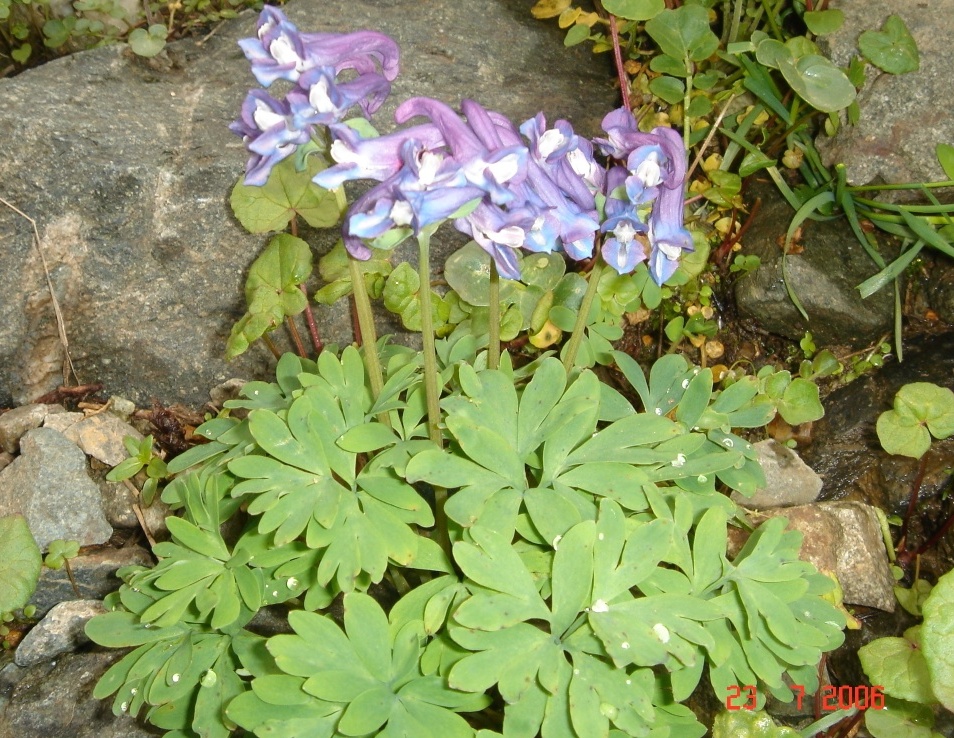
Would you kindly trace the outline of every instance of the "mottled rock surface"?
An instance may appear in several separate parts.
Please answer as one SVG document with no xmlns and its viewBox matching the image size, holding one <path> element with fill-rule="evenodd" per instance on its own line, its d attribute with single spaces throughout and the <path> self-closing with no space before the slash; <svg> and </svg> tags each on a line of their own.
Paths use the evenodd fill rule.
<svg viewBox="0 0 954 738">
<path fill-rule="evenodd" d="M 954 0 L 898 2 L 894 0 L 833 0 L 828 6 L 844 12 L 845 23 L 836 33 L 822 38 L 819 42 L 836 64 L 846 65 L 857 52 L 858 37 L 863 31 L 880 29 L 890 14 L 898 14 L 903 20 L 919 48 L 920 66 L 919 71 L 898 75 L 885 73 L 870 64 L 866 71 L 866 83 L 858 97 L 862 117 L 855 126 L 843 126 L 833 140 L 821 135 L 817 143 L 827 163 L 845 162 L 849 183 L 858 185 L 873 182 L 899 183 L 946 180 L 934 154 L 937 143 L 954 144 L 954 120 L 945 101 L 954 100 L 954 59 L 950 52 L 951 39 L 954 35 Z M 948 203 L 954 194 L 948 191 Z"/>
<path fill-rule="evenodd" d="M 73 651 L 90 641 L 84 631 L 85 624 L 94 616 L 106 612 L 100 600 L 76 600 L 60 603 L 52 608 L 48 614 L 31 630 L 18 645 L 15 656 L 15 662 L 18 666 L 26 667 L 53 659 L 61 654 Z"/>
<path fill-rule="evenodd" d="M 754 319 L 769 332 L 797 340 L 810 330 L 819 345 L 866 345 L 891 329 L 893 317 L 893 291 L 889 288 L 880 290 L 866 299 L 861 298 L 856 286 L 880 270 L 858 243 L 845 219 L 824 222 L 806 221 L 803 225 L 799 252 L 787 254 L 783 263 L 783 242 L 794 212 L 774 189 L 759 188 L 762 206 L 744 240 L 743 253 L 757 255 L 761 263 L 757 270 L 739 279 L 734 290 L 740 314 Z M 802 317 L 788 293 L 788 288 L 794 293 L 808 315 L 807 321 Z"/>
</svg>

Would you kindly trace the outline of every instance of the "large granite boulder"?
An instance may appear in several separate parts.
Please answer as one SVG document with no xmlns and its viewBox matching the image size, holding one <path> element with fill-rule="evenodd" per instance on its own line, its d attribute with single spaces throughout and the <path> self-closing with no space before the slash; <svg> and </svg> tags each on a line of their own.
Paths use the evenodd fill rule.
<svg viewBox="0 0 954 738">
<path fill-rule="evenodd" d="M 205 402 L 209 388 L 229 377 L 266 375 L 272 358 L 257 348 L 229 366 L 222 357 L 230 325 L 244 312 L 243 275 L 264 241 L 241 230 L 231 214 L 227 199 L 247 157 L 240 140 L 227 130 L 254 79 L 235 41 L 253 34 L 257 15 L 248 12 L 204 40 L 185 40 L 169 45 L 167 53 L 151 62 L 135 57 L 120 45 L 69 56 L 0 83 L 0 197 L 0 239 L 6 252 L 0 282 L 0 406 L 31 400 L 62 383 L 64 356 L 38 246 L 46 258 L 51 284 L 61 307 L 73 362 L 81 382 L 97 382 L 137 400 Z M 454 104 L 469 96 L 520 121 L 543 109 L 550 119 L 565 117 L 587 136 L 598 132 L 600 118 L 617 103 L 606 55 L 594 57 L 587 48 L 565 49 L 557 24 L 537 22 L 528 14 L 533 0 L 476 0 L 466 3 L 405 0 L 295 0 L 284 9 L 301 30 L 336 31 L 370 28 L 391 34 L 403 48 L 402 70 L 388 105 L 375 116 L 380 128 L 388 128 L 397 102 L 414 95 L 436 96 Z M 318 311 L 327 340 L 350 342 L 350 322 L 344 312 Z M 35 220 L 40 244 L 34 244 L 33 227 L 24 215 Z"/>
</svg>

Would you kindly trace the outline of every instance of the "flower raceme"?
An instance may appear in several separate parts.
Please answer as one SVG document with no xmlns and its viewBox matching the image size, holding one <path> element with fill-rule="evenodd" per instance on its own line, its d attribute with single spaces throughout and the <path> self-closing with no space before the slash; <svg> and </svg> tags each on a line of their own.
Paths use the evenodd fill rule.
<svg viewBox="0 0 954 738">
<path fill-rule="evenodd" d="M 673 275 L 683 254 L 694 247 L 683 220 L 686 156 L 680 135 L 665 126 L 643 133 L 629 109 L 621 108 L 608 114 L 602 123 L 606 136 L 591 142 L 577 135 L 567 121 L 558 120 L 549 129 L 542 113 L 516 127 L 507 117 L 464 99 L 459 113 L 438 99 L 414 97 L 399 106 L 394 116 L 399 124 L 413 123 L 384 136 L 366 137 L 342 120 L 356 106 L 368 118 L 385 101 L 398 70 L 398 45 L 388 37 L 370 30 L 343 34 L 301 34 L 280 11 L 267 5 L 260 16 L 257 37 L 239 42 L 259 83 L 268 88 L 277 79 L 295 84 L 282 101 L 261 90 L 250 91 L 232 130 L 245 138 L 251 156 L 246 167 L 246 185 L 264 185 L 273 166 L 319 135 L 325 139 L 333 165 L 314 176 L 316 185 L 331 190 L 357 178 L 379 182 L 352 203 L 343 223 L 344 246 L 359 260 L 371 257 L 370 245 L 389 244 L 450 219 L 490 255 L 504 278 L 519 279 L 518 249 L 540 252 L 563 251 L 574 261 L 592 257 L 598 245 L 603 259 L 620 274 L 631 272 L 644 261 L 659 285 Z M 594 144 L 610 164 L 597 163 Z"/>
<path fill-rule="evenodd" d="M 250 91 L 242 108 L 242 117 L 229 128 L 244 138 L 251 155 L 246 168 L 246 185 L 263 185 L 267 180 L 272 167 L 314 136 L 316 126 L 327 126 L 342 120 L 351 108 L 358 106 L 367 118 L 384 103 L 390 91 L 390 83 L 398 74 L 399 49 L 396 43 L 385 35 L 370 31 L 360 31 L 348 34 L 303 34 L 276 8 L 267 5 L 260 15 L 255 38 L 241 40 L 239 44 L 251 64 L 253 74 L 263 87 L 269 87 L 277 80 L 285 80 L 296 85 L 280 102 L 261 90 Z M 346 81 L 339 79 L 340 72 L 353 71 L 354 77 Z"/>
</svg>

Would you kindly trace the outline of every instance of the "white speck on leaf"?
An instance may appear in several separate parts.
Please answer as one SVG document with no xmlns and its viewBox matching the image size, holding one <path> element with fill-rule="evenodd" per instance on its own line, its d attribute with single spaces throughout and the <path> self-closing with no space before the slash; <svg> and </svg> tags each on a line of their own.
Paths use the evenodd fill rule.
<svg viewBox="0 0 954 738">
<path fill-rule="evenodd" d="M 592 611 L 601 613 L 603 612 L 607 612 L 609 608 L 607 603 L 603 599 L 598 599 L 592 606 Z"/>
<path fill-rule="evenodd" d="M 652 629 L 657 638 L 663 643 L 667 643 L 670 639 L 670 633 L 668 629 L 661 623 L 656 623 Z"/>
</svg>

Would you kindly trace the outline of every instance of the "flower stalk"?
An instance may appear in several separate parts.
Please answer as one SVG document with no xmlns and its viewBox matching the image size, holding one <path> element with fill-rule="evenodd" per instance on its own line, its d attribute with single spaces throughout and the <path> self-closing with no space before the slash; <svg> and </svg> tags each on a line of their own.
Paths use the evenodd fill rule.
<svg viewBox="0 0 954 738">
<path fill-rule="evenodd" d="M 498 369 L 501 351 L 500 342 L 500 313 L 499 284 L 500 276 L 495 261 L 491 258 L 490 265 L 489 296 L 489 334 L 488 357 L 488 369 Z"/>
<path fill-rule="evenodd" d="M 582 300 L 571 337 L 568 342 L 563 358 L 564 367 L 568 373 L 573 369 L 578 351 L 583 337 L 589 313 L 594 299 L 597 293 L 599 280 L 603 269 L 602 259 L 597 257 L 590 272 L 587 289 Z"/>
</svg>

